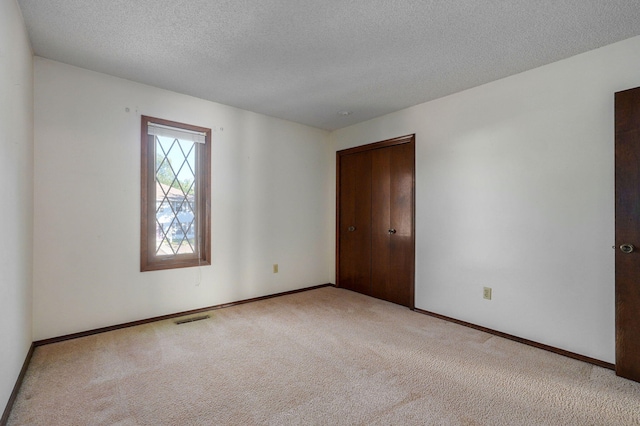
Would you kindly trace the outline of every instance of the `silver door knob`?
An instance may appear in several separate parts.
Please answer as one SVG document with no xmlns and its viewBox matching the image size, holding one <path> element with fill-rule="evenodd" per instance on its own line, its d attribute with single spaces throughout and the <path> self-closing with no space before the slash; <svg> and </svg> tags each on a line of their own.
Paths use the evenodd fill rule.
<svg viewBox="0 0 640 426">
<path fill-rule="evenodd" d="M 357 229 L 353 226 L 349 226 L 348 229 L 349 232 L 352 232 L 356 230 Z"/>
<path fill-rule="evenodd" d="M 623 253 L 628 254 L 634 251 L 635 247 L 631 244 L 624 244 L 620 246 L 620 249 Z"/>
<path fill-rule="evenodd" d="M 388 232 L 390 234 L 395 234 L 396 232 L 396 230 L 394 229 L 389 229 Z"/>
</svg>

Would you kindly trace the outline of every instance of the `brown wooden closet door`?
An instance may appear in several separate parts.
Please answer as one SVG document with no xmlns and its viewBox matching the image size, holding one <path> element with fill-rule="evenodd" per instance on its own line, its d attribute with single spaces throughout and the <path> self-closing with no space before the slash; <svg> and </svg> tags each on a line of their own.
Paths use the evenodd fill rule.
<svg viewBox="0 0 640 426">
<path fill-rule="evenodd" d="M 413 308 L 414 302 L 414 226 L 413 222 L 414 182 L 414 145 L 409 143 L 378 149 L 372 151 L 372 209 L 371 214 L 372 252 L 371 295 L 375 297 Z"/>
<path fill-rule="evenodd" d="M 616 245 L 615 268 L 616 368 L 616 375 L 640 382 L 640 88 L 615 93 L 615 124 L 616 128 L 615 141 L 615 237 Z"/>
<path fill-rule="evenodd" d="M 359 292 L 369 294 L 371 282 L 371 153 L 369 151 L 347 155 L 340 157 L 339 182 L 340 187 L 339 212 L 339 257 L 338 286 Z"/>
</svg>

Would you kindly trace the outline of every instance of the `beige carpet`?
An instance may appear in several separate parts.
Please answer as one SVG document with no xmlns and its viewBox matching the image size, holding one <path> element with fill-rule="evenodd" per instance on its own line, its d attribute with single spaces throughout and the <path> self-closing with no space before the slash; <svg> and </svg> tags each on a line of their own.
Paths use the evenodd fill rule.
<svg viewBox="0 0 640 426">
<path fill-rule="evenodd" d="M 325 288 L 213 311 L 210 319 L 179 325 L 166 321 L 115 331 L 37 348 L 8 423 L 12 425 L 248 425 L 256 424 L 397 425 L 640 425 L 640 384 L 616 377 L 611 371 L 417 313 L 392 304 L 336 288 Z"/>
</svg>

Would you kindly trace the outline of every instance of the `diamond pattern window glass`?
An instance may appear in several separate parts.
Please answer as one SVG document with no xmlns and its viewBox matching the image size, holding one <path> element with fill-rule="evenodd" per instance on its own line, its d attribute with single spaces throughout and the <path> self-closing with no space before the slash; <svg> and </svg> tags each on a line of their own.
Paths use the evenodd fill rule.
<svg viewBox="0 0 640 426">
<path fill-rule="evenodd" d="M 197 266 L 210 263 L 210 156 L 211 134 L 210 129 L 155 118 L 142 116 L 142 180 L 141 271 Z"/>
</svg>

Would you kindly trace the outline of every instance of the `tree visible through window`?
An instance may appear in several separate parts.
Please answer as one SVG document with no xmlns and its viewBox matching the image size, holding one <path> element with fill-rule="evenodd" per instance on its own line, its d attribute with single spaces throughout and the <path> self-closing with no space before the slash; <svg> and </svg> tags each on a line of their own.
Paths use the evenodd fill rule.
<svg viewBox="0 0 640 426">
<path fill-rule="evenodd" d="M 141 271 L 176 268 L 210 264 L 210 156 L 211 134 L 210 129 L 150 117 L 142 116 L 142 142 Z"/>
</svg>

